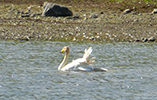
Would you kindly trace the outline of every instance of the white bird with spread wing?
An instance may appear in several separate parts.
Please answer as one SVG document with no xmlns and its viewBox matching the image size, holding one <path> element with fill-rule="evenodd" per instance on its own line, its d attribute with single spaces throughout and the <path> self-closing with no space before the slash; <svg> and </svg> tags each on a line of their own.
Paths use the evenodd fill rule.
<svg viewBox="0 0 157 100">
<path fill-rule="evenodd" d="M 92 58 L 88 60 L 89 56 L 90 55 L 92 51 L 92 47 L 90 47 L 87 51 L 85 48 L 85 52 L 82 58 L 77 58 L 79 59 L 74 60 L 70 63 L 66 65 L 67 61 L 68 61 L 69 53 L 69 47 L 65 46 L 61 51 L 61 53 L 65 52 L 65 55 L 62 62 L 61 63 L 58 68 L 58 70 L 65 71 L 73 70 L 74 71 L 108 71 L 107 69 L 103 68 L 96 68 L 90 65 L 94 62 L 94 57 L 92 57 Z"/>
</svg>

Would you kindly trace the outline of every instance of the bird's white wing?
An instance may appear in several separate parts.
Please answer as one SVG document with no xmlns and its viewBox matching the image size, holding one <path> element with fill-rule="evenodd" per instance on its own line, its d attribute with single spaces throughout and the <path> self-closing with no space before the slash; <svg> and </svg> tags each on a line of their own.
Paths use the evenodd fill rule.
<svg viewBox="0 0 157 100">
<path fill-rule="evenodd" d="M 70 63 L 63 67 L 61 70 L 64 71 L 68 70 L 73 69 L 79 65 L 85 63 L 86 61 L 87 60 L 83 58 L 79 58 L 79 59 L 74 60 Z"/>
<path fill-rule="evenodd" d="M 90 47 L 87 51 L 85 48 L 85 54 L 84 52 L 83 58 L 79 58 L 75 60 L 74 60 L 70 63 L 66 65 L 60 70 L 65 71 L 72 69 L 72 70 L 76 68 L 76 67 L 84 64 L 88 64 L 90 62 L 88 61 L 89 55 L 90 55 L 92 51 L 92 47 Z"/>
<path fill-rule="evenodd" d="M 91 54 L 92 50 L 92 46 L 91 48 L 90 46 L 88 50 L 85 49 L 84 53 L 85 52 L 83 56 L 83 58 L 87 60 L 88 59 L 90 54 Z"/>
</svg>

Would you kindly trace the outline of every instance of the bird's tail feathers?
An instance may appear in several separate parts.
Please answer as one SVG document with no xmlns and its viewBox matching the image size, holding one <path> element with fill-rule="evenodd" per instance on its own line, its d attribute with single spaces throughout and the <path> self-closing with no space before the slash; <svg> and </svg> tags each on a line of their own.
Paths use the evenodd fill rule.
<svg viewBox="0 0 157 100">
<path fill-rule="evenodd" d="M 97 58 L 93 57 L 88 60 L 87 61 L 88 64 L 95 64 L 95 59 Z"/>
</svg>

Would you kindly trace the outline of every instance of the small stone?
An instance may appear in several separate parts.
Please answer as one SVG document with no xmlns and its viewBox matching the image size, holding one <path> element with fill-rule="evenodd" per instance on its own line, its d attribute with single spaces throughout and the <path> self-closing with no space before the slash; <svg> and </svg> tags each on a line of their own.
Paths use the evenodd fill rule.
<svg viewBox="0 0 157 100">
<path fill-rule="evenodd" d="M 76 41 L 76 37 L 75 38 L 74 36 L 73 41 Z"/>
<path fill-rule="evenodd" d="M 86 18 L 85 16 L 84 20 L 88 20 L 87 16 Z"/>
<path fill-rule="evenodd" d="M 81 17 L 77 14 L 73 15 L 75 16 L 69 16 L 65 19 L 79 19 Z"/>
<path fill-rule="evenodd" d="M 73 16 L 69 16 L 65 19 L 73 19 Z"/>
<path fill-rule="evenodd" d="M 21 17 L 30 17 L 31 14 L 22 14 Z"/>
<path fill-rule="evenodd" d="M 30 37 L 29 36 L 25 36 L 24 39 L 28 41 L 29 39 L 30 41 Z"/>
<path fill-rule="evenodd" d="M 135 39 L 136 42 L 140 42 L 140 39 Z"/>
<path fill-rule="evenodd" d="M 80 10 L 80 12 L 85 12 L 87 10 Z"/>
<path fill-rule="evenodd" d="M 37 15 L 41 15 L 43 13 L 33 13 L 29 16 L 31 17 L 35 17 Z"/>
<path fill-rule="evenodd" d="M 137 15 L 139 13 L 137 12 L 132 12 L 133 15 Z"/>
<path fill-rule="evenodd" d="M 156 14 L 157 13 L 157 9 L 154 9 L 152 12 L 152 14 Z"/>
<path fill-rule="evenodd" d="M 100 14 L 104 14 L 102 10 L 100 13 Z"/>
<path fill-rule="evenodd" d="M 88 39 L 93 40 L 94 40 L 94 37 L 92 36 Z"/>
<path fill-rule="evenodd" d="M 31 14 L 30 17 L 35 17 L 35 14 Z"/>
<path fill-rule="evenodd" d="M 73 17 L 74 19 L 79 18 L 81 17 L 77 14 L 76 13 Z"/>
<path fill-rule="evenodd" d="M 90 18 L 98 18 L 98 15 L 96 14 L 91 14 Z"/>
<path fill-rule="evenodd" d="M 143 42 L 147 42 L 149 40 L 147 38 L 143 38 L 141 39 Z"/>
<path fill-rule="evenodd" d="M 127 14 L 131 12 L 131 10 L 129 9 L 127 9 L 123 11 L 123 14 Z"/>
<path fill-rule="evenodd" d="M 27 36 L 24 37 L 19 39 L 22 41 L 29 41 L 31 39 Z"/>
<path fill-rule="evenodd" d="M 51 36 L 50 35 L 49 40 L 52 40 L 53 38 L 53 36 Z"/>
<path fill-rule="evenodd" d="M 20 11 L 16 11 L 15 14 L 20 14 L 21 12 Z"/>
<path fill-rule="evenodd" d="M 153 41 L 151 42 L 155 41 L 155 37 L 151 36 L 153 37 L 150 37 L 149 36 L 148 41 Z"/>
</svg>

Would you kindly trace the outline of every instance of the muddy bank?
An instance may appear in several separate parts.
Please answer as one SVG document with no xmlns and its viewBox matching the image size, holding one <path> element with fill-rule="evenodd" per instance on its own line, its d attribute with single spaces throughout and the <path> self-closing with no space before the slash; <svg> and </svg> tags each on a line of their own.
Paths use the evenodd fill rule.
<svg viewBox="0 0 157 100">
<path fill-rule="evenodd" d="M 60 41 L 89 41 L 122 42 L 156 42 L 157 40 L 157 15 L 150 12 L 148 13 L 142 13 L 134 11 L 132 11 L 126 14 L 123 14 L 123 12 L 118 12 L 110 11 L 99 9 L 95 9 L 75 8 L 74 6 L 70 5 L 66 5 L 69 9 L 73 11 L 73 16 L 71 17 L 45 17 L 41 16 L 42 10 L 42 6 L 40 5 L 23 5 L 25 4 L 20 5 L 6 4 L 0 6 L 0 40 L 24 40 L 28 41 L 35 40 Z"/>
</svg>

